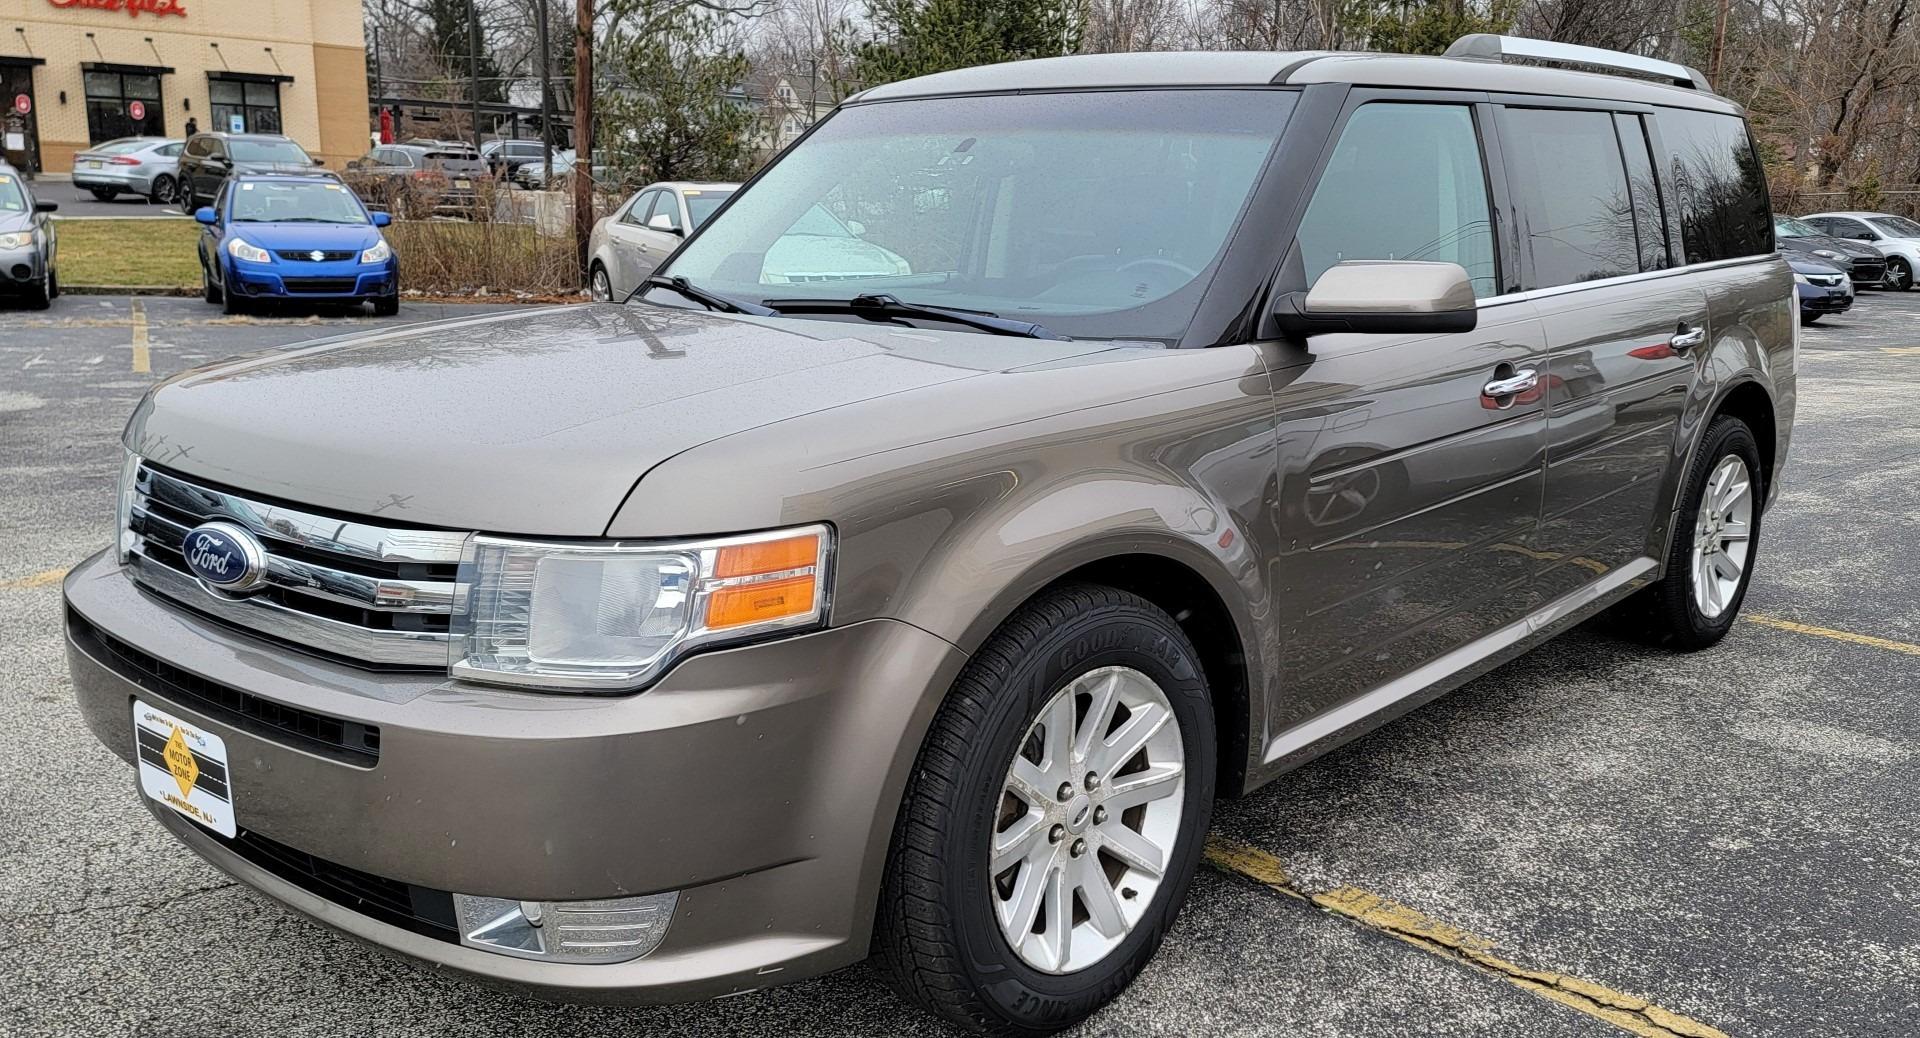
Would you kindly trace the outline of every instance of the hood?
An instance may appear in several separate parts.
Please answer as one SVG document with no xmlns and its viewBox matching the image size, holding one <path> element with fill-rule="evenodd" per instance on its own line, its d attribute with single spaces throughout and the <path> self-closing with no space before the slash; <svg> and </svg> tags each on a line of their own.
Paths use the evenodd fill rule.
<svg viewBox="0 0 1920 1038">
<path fill-rule="evenodd" d="M 1801 251 L 1825 250 L 1835 252 L 1846 257 L 1871 258 L 1880 258 L 1882 254 L 1876 249 L 1864 243 L 1827 235 L 1810 235 L 1781 238 L 1783 243 L 1791 243 L 1791 247 Z"/>
<path fill-rule="evenodd" d="M 328 250 L 356 250 L 368 248 L 381 239 L 378 229 L 369 224 L 237 223 L 230 225 L 230 231 L 263 248 L 297 250 L 319 249 Z"/>
<path fill-rule="evenodd" d="M 1846 273 L 1842 266 L 1824 259 L 1804 254 L 1787 253 L 1786 258 L 1789 266 L 1798 273 L 1831 275 L 1829 274 Z"/>
<path fill-rule="evenodd" d="M 595 304 L 508 313 L 345 337 L 238 359 L 176 376 L 149 393 L 126 430 L 127 447 L 170 469 L 266 497 L 395 522 L 523 535 L 598 536 L 641 475 L 667 458 L 718 438 L 806 414 L 1010 368 L 1051 363 L 1112 348 L 1109 343 L 1037 340 L 837 322 L 750 318 L 652 307 Z"/>
<path fill-rule="evenodd" d="M 34 229 L 34 215 L 31 211 L 23 212 L 15 212 L 8 210 L 0 209 L 0 233 L 10 233 Z"/>
</svg>

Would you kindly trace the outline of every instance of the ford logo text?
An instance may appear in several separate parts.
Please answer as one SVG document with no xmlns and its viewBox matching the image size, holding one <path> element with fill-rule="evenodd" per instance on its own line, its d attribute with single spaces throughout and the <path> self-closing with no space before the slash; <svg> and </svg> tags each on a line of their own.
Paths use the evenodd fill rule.
<svg viewBox="0 0 1920 1038">
<path fill-rule="evenodd" d="M 267 574 L 266 556 L 263 546 L 251 533 L 235 524 L 224 522 L 210 522 L 194 528 L 185 535 L 181 549 L 186 568 L 204 584 L 222 591 L 239 592 L 255 588 L 264 582 Z"/>
</svg>

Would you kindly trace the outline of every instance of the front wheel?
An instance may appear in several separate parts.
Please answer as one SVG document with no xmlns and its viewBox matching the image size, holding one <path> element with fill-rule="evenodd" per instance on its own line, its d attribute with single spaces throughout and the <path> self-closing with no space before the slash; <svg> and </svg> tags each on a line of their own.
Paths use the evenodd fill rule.
<svg viewBox="0 0 1920 1038">
<path fill-rule="evenodd" d="M 612 289 L 608 273 L 604 266 L 597 263 L 593 267 L 590 278 L 590 297 L 592 301 L 599 302 L 612 301 Z"/>
<path fill-rule="evenodd" d="M 203 261 L 202 267 L 203 297 L 204 301 L 211 304 L 222 304 L 224 294 L 222 288 L 214 283 L 209 269 Z"/>
<path fill-rule="evenodd" d="M 174 202 L 176 193 L 176 186 L 174 178 L 163 174 L 155 178 L 152 185 L 150 196 L 150 201 L 157 205 L 170 205 Z"/>
<path fill-rule="evenodd" d="M 1215 772 L 1215 727 L 1208 687 L 1197 653 L 1175 620 L 1146 600 L 1106 586 L 1078 585 L 1050 591 L 1015 613 L 969 663 L 931 726 L 906 792 L 883 884 L 874 946 L 888 977 L 902 993 L 952 1023 L 986 1034 L 1029 1036 L 1051 1034 L 1090 1015 L 1122 991 L 1153 955 L 1180 908 L 1200 856 L 1211 813 Z"/>
<path fill-rule="evenodd" d="M 1914 279 L 1913 269 L 1907 260 L 1901 257 L 1890 257 L 1884 282 L 1888 288 L 1897 291 L 1906 291 L 1913 287 Z"/>
<path fill-rule="evenodd" d="M 375 316 L 382 317 L 396 316 L 399 312 L 400 304 L 399 294 L 396 292 L 389 295 L 376 297 L 373 302 L 373 311 Z"/>
<path fill-rule="evenodd" d="M 1815 324 L 1819 318 L 1819 314 L 1814 314 L 1802 313 L 1799 319 L 1802 326 L 1811 326 Z"/>
<path fill-rule="evenodd" d="M 112 200 L 118 193 L 116 189 L 108 188 L 90 188 L 89 191 L 95 199 L 101 202 L 107 202 Z"/>
<path fill-rule="evenodd" d="M 1722 415 L 1709 426 L 1683 483 L 1671 546 L 1660 581 L 1620 604 L 1615 615 L 1634 633 L 1650 642 L 1683 651 L 1703 649 L 1718 643 L 1732 627 L 1748 589 L 1758 550 L 1765 476 L 1756 440 L 1748 426 L 1737 418 Z"/>
</svg>

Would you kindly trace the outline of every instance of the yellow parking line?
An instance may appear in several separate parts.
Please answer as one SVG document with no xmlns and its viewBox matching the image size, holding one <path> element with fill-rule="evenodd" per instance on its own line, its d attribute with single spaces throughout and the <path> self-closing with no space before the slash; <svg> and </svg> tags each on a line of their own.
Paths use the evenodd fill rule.
<svg viewBox="0 0 1920 1038">
<path fill-rule="evenodd" d="M 150 373 L 149 334 L 147 318 L 142 301 L 137 298 L 132 301 L 132 373 Z"/>
<path fill-rule="evenodd" d="M 1876 648 L 1920 657 L 1920 645 L 1882 638 L 1836 629 L 1811 625 L 1763 614 L 1747 613 L 1743 618 L 1749 622 L 1782 630 Z"/>
<path fill-rule="evenodd" d="M 1278 858 L 1259 849 L 1211 836 L 1206 846 L 1206 860 L 1217 869 L 1250 879 L 1287 896 L 1310 902 L 1323 910 L 1437 956 L 1465 964 L 1528 991 L 1643 1038 L 1728 1038 L 1723 1031 L 1627 994 L 1590 981 L 1555 972 L 1529 969 L 1492 953 L 1493 941 L 1427 916 L 1411 908 L 1355 887 L 1344 887 L 1313 894 L 1295 884 Z"/>
<path fill-rule="evenodd" d="M 7 580 L 0 580 L 0 590 L 23 590 L 47 586 L 60 582 L 69 571 L 69 567 L 61 567 Z"/>
</svg>

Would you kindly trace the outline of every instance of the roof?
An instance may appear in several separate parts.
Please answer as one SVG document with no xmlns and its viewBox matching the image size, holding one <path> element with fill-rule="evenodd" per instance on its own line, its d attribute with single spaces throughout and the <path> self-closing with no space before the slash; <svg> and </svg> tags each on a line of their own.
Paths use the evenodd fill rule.
<svg viewBox="0 0 1920 1038">
<path fill-rule="evenodd" d="M 940 95 L 1113 88 L 1233 87 L 1329 83 L 1587 97 L 1739 114 L 1742 110 L 1736 103 L 1708 92 L 1635 77 L 1493 61 L 1480 58 L 1315 51 L 1288 52 L 1174 52 L 1102 54 L 1039 59 L 960 69 L 875 87 L 847 99 L 855 103 Z"/>
<path fill-rule="evenodd" d="M 1886 212 L 1868 211 L 1825 211 L 1809 214 L 1805 217 L 1799 217 L 1799 219 L 1806 219 L 1812 217 L 1833 217 L 1872 218 L 1882 218 L 1894 215 Z"/>
</svg>

